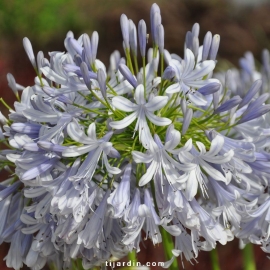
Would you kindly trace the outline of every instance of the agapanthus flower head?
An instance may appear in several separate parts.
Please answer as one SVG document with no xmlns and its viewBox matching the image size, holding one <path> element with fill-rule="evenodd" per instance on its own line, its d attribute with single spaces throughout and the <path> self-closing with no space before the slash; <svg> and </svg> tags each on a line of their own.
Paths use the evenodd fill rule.
<svg viewBox="0 0 270 270">
<path fill-rule="evenodd" d="M 0 141 L 10 148 L 0 151 L 0 168 L 7 171 L 11 176 L 0 184 L 0 242 L 11 242 L 6 261 L 9 268 L 20 269 L 24 264 L 35 269 L 42 269 L 46 263 L 54 263 L 59 269 L 72 267 L 72 261 L 81 260 L 84 269 L 105 265 L 113 256 L 119 259 L 132 251 L 139 252 L 141 242 L 148 237 L 154 244 L 167 243 L 174 237 L 171 247 L 171 256 L 163 266 L 169 267 L 180 254 L 188 261 L 196 260 L 199 251 L 215 249 L 217 242 L 224 244 L 236 237 L 245 243 L 251 242 L 260 245 L 269 253 L 269 185 L 270 169 L 269 80 L 270 76 L 269 51 L 263 51 L 263 66 L 260 72 L 256 70 L 252 54 L 248 53 L 240 61 L 242 71 L 230 71 L 213 75 L 221 36 L 207 32 L 200 47 L 199 40 L 200 25 L 196 22 L 186 36 L 183 56 L 172 54 L 167 50 L 164 41 L 166 23 L 162 24 L 161 9 L 153 3 L 150 13 L 152 45 L 148 42 L 145 20 L 139 20 L 138 27 L 122 13 L 120 20 L 123 39 L 124 55 L 115 50 L 110 57 L 110 68 L 106 67 L 97 57 L 99 38 L 97 31 L 90 36 L 84 34 L 77 39 L 70 31 L 64 42 L 67 52 L 51 52 L 47 60 L 41 52 L 35 57 L 30 41 L 24 37 L 23 45 L 37 75 L 33 85 L 25 88 L 17 84 L 12 74 L 7 74 L 8 84 L 18 98 L 8 118 L 0 114 Z M 18 90 L 22 90 L 20 98 Z"/>
</svg>

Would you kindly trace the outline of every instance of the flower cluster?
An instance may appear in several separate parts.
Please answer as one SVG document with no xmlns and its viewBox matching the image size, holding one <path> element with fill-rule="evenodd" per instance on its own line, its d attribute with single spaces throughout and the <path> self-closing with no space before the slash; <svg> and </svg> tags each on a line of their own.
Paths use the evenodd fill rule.
<svg viewBox="0 0 270 270">
<path fill-rule="evenodd" d="M 10 73 L 7 77 L 9 84 L 18 99 L 7 120 L 1 113 L 0 119 L 4 130 L 0 130 L 1 141 L 9 147 L 0 151 L 0 168 L 8 170 L 11 176 L 0 184 L 0 242 L 11 242 L 6 259 L 7 266 L 19 270 L 24 264 L 34 269 L 42 269 L 46 263 L 54 263 L 58 269 L 69 269 L 74 261 L 81 260 L 84 269 L 102 265 L 113 257 L 120 258 L 133 251 L 140 252 L 140 242 L 149 237 L 154 245 L 175 237 L 170 261 L 164 263 L 167 268 L 179 254 L 189 261 L 195 260 L 200 250 L 213 250 L 218 242 L 224 245 L 235 237 L 239 238 L 243 244 L 250 242 L 260 245 L 266 252 L 270 252 L 270 198 L 269 193 L 270 165 L 270 108 L 268 104 L 270 83 L 270 64 L 268 51 L 263 51 L 263 63 L 260 71 L 256 70 L 252 54 L 248 53 L 240 61 L 241 71 L 232 69 L 224 73 L 213 74 L 220 40 L 219 35 L 206 34 L 202 46 L 199 45 L 199 27 L 197 23 L 187 32 L 183 58 L 164 49 L 164 31 L 159 7 L 154 3 L 150 11 L 152 47 L 147 49 L 147 29 L 144 20 L 140 21 L 137 29 L 133 21 L 122 15 L 120 21 L 123 38 L 124 58 L 117 50 L 112 53 L 108 70 L 97 57 L 99 37 L 97 31 L 90 36 L 84 34 L 76 40 L 70 31 L 64 41 L 66 52 L 51 52 L 47 60 L 40 51 L 35 58 L 30 41 L 24 37 L 23 45 L 37 75 L 33 86 L 24 88 L 18 84 Z"/>
</svg>

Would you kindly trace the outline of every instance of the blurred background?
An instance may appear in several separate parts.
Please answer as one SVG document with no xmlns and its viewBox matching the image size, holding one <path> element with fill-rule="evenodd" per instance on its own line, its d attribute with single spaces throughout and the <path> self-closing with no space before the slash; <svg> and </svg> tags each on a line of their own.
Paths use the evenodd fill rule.
<svg viewBox="0 0 270 270">
<path fill-rule="evenodd" d="M 150 8 L 154 1 L 144 0 L 50 0 L 29 0 L 25 1 L 17 0 L 0 0 L 0 97 L 4 98 L 8 104 L 12 104 L 15 99 L 12 92 L 7 85 L 6 76 L 8 72 L 12 73 L 18 83 L 25 86 L 32 85 L 35 74 L 22 46 L 22 37 L 28 37 L 31 41 L 36 55 L 41 50 L 47 58 L 50 51 L 65 51 L 63 42 L 67 32 L 71 30 L 77 38 L 84 33 L 91 34 L 95 29 L 99 34 L 99 41 L 98 58 L 108 65 L 110 54 L 117 49 L 123 54 L 121 33 L 119 19 L 123 12 L 137 25 L 140 19 L 144 19 L 150 30 L 149 16 Z M 219 63 L 223 63 L 228 68 L 235 66 L 238 67 L 238 60 L 247 51 L 251 51 L 259 62 L 260 61 L 262 48 L 270 49 L 270 0 L 264 0 L 155 0 L 161 9 L 162 20 L 165 30 L 165 48 L 172 52 L 183 56 L 183 51 L 185 35 L 196 21 L 200 24 L 200 43 L 208 30 L 215 34 L 220 34 L 221 42 L 218 57 Z M 220 245 L 217 246 L 221 269 L 238 270 L 243 268 L 241 253 L 238 248 L 238 241 L 236 240 L 224 247 Z M 162 246 L 153 247 L 149 241 L 145 241 L 145 245 L 142 245 L 139 261 L 143 263 L 150 261 L 163 261 Z M 198 262 L 193 265 L 184 261 L 185 269 L 211 269 L 210 255 L 206 252 L 201 252 L 198 258 Z M 263 270 L 270 269 L 270 262 L 266 255 L 259 247 L 255 247 L 256 269 Z M 0 249 L 0 270 L 8 269 L 2 261 L 7 252 L 7 246 L 3 245 Z M 5 109 L 0 103 L 0 110 L 3 114 L 8 115 Z M 4 174 L 0 178 L 4 180 Z M 153 270 L 158 268 L 152 267 Z"/>
</svg>

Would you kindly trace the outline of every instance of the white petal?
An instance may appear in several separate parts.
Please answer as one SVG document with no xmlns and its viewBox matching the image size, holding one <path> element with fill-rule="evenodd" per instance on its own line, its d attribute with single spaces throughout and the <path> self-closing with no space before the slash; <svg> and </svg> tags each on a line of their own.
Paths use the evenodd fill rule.
<svg viewBox="0 0 270 270">
<path fill-rule="evenodd" d="M 199 149 L 201 154 L 205 154 L 206 153 L 206 149 L 204 144 L 200 142 L 196 142 L 196 146 L 197 145 Z"/>
<path fill-rule="evenodd" d="M 167 225 L 162 225 L 163 228 L 173 236 L 179 236 L 181 234 L 181 230 L 178 226 L 174 225 L 166 226 Z"/>
<path fill-rule="evenodd" d="M 33 167 L 22 174 L 21 179 L 23 181 L 30 180 L 35 178 L 42 173 L 47 171 L 48 170 L 53 166 L 54 161 L 53 159 L 49 161 L 46 161 L 46 163 L 41 164 L 37 166 Z"/>
<path fill-rule="evenodd" d="M 179 177 L 176 181 L 177 181 L 177 183 L 183 184 L 184 183 L 188 180 L 189 174 L 187 173 L 185 173 Z"/>
<path fill-rule="evenodd" d="M 159 117 L 150 112 L 147 111 L 145 112 L 148 119 L 153 123 L 158 126 L 165 126 L 171 124 L 172 121 L 170 119 L 162 117 Z"/>
<path fill-rule="evenodd" d="M 118 85 L 114 87 L 114 91 L 119 95 L 123 95 L 124 94 L 129 93 L 134 89 L 132 85 L 126 80 L 125 80 L 119 84 Z"/>
<path fill-rule="evenodd" d="M 192 139 L 190 138 L 181 149 L 184 151 L 190 151 L 192 147 Z"/>
<path fill-rule="evenodd" d="M 194 69 L 195 63 L 195 58 L 193 53 L 190 49 L 186 49 L 185 53 L 185 57 L 184 62 L 185 64 L 182 76 L 180 77 L 184 78 L 189 74 L 190 74 L 193 69 Z"/>
<path fill-rule="evenodd" d="M 27 109 L 22 112 L 25 117 L 30 120 L 38 122 L 49 122 L 53 124 L 56 124 L 59 118 L 60 118 L 59 115 L 55 114 L 46 114 L 43 112 L 32 109 Z"/>
<path fill-rule="evenodd" d="M 185 76 L 185 79 L 190 80 L 196 80 L 203 77 L 211 72 L 215 67 L 215 62 L 212 60 L 209 60 L 205 61 L 200 64 L 198 64 L 194 70 Z"/>
<path fill-rule="evenodd" d="M 166 156 L 166 160 L 167 158 L 172 164 L 174 166 L 180 170 L 183 171 L 191 171 L 195 169 L 197 165 L 193 163 L 180 164 L 180 163 L 175 160 L 164 151 L 164 155 Z"/>
<path fill-rule="evenodd" d="M 130 125 L 136 118 L 138 114 L 138 112 L 136 111 L 134 112 L 128 116 L 123 119 L 119 121 L 113 121 L 109 123 L 110 126 L 115 129 L 122 129 Z"/>
<path fill-rule="evenodd" d="M 164 173 L 166 177 L 170 184 L 174 186 L 178 189 L 178 185 L 186 181 L 186 179 L 183 179 L 181 175 L 179 173 L 166 158 L 163 158 L 162 161 L 162 167 L 164 171 Z M 183 176 L 185 176 L 184 174 Z"/>
<path fill-rule="evenodd" d="M 165 149 L 168 150 L 173 150 L 180 142 L 181 136 L 180 132 L 176 130 L 172 130 L 171 133 L 171 139 L 165 143 Z"/>
<path fill-rule="evenodd" d="M 232 149 L 223 156 L 219 155 L 221 156 L 208 156 L 204 155 L 202 158 L 206 161 L 216 164 L 223 164 L 229 162 L 234 155 L 234 151 Z"/>
<path fill-rule="evenodd" d="M 152 161 L 153 159 L 152 155 L 148 155 L 144 153 L 137 151 L 132 151 L 132 155 L 133 159 L 136 163 L 148 163 Z"/>
<path fill-rule="evenodd" d="M 219 206 L 221 207 L 217 207 L 212 210 L 212 214 L 216 217 L 218 217 L 222 214 L 224 210 L 224 206 Z"/>
<path fill-rule="evenodd" d="M 45 76 L 46 77 L 52 81 L 56 82 L 57 83 L 63 85 L 61 84 L 66 85 L 67 83 L 67 79 L 64 78 L 59 75 L 50 68 L 51 67 L 46 66 L 40 69 L 41 71 Z"/>
<path fill-rule="evenodd" d="M 66 149 L 62 152 L 62 156 L 65 157 L 76 157 L 82 155 L 91 151 L 98 147 L 99 145 L 100 144 L 96 143 L 91 145 L 86 145 L 79 147 L 73 147 L 73 146 Z"/>
<path fill-rule="evenodd" d="M 45 193 L 47 193 L 47 191 L 45 187 L 40 187 L 36 188 L 24 189 L 24 196 L 27 198 L 34 198 L 40 196 Z"/>
<path fill-rule="evenodd" d="M 173 249 L 172 250 L 172 254 L 176 257 L 177 257 L 183 252 L 181 250 Z"/>
<path fill-rule="evenodd" d="M 205 106 L 207 105 L 207 101 L 205 97 L 200 93 L 198 92 L 193 93 L 195 94 L 188 94 L 188 96 L 191 102 L 198 106 Z"/>
<path fill-rule="evenodd" d="M 218 135 L 212 140 L 210 150 L 204 155 L 209 156 L 213 156 L 217 155 L 222 148 L 224 143 L 224 138 L 222 136 Z"/>
<path fill-rule="evenodd" d="M 132 234 L 129 234 L 125 235 L 122 241 L 122 242 L 124 245 L 128 245 L 135 241 L 135 240 L 141 232 L 142 226 L 143 228 L 145 218 L 142 218 L 142 220 L 140 224 L 136 229 L 136 231 L 133 231 Z"/>
<path fill-rule="evenodd" d="M 174 84 L 170 86 L 166 89 L 166 93 L 171 94 L 175 93 L 180 92 L 181 88 L 180 89 L 180 85 L 181 84 L 178 83 Z"/>
<path fill-rule="evenodd" d="M 141 217 L 152 217 L 150 210 L 147 206 L 148 205 L 142 204 L 141 204 L 138 209 L 138 215 Z"/>
<path fill-rule="evenodd" d="M 37 220 L 34 218 L 26 214 L 22 214 L 20 217 L 20 220 L 24 223 L 28 225 L 33 225 L 37 224 Z"/>
<path fill-rule="evenodd" d="M 140 85 L 138 85 L 135 91 L 135 98 L 136 102 L 138 105 L 142 105 L 145 104 L 146 100 L 145 102 L 144 93 L 144 87 L 141 83 Z"/>
<path fill-rule="evenodd" d="M 117 174 L 121 173 L 121 170 L 118 168 L 117 167 L 113 167 L 109 164 L 106 154 L 103 153 L 103 161 L 106 168 L 109 173 L 113 174 Z"/>
<path fill-rule="evenodd" d="M 67 132 L 70 137 L 74 140 L 81 143 L 86 144 L 94 144 L 97 142 L 88 137 L 86 135 L 84 132 L 77 123 L 73 122 L 71 122 L 67 127 Z"/>
<path fill-rule="evenodd" d="M 162 108 L 166 105 L 168 101 L 168 97 L 166 96 L 157 96 L 153 98 L 145 105 L 145 107 L 148 111 L 153 112 Z"/>
<path fill-rule="evenodd" d="M 183 69 L 183 65 L 181 64 L 182 60 L 179 56 L 179 59 L 171 59 L 169 63 L 169 64 L 175 71 L 175 75 L 178 80 L 182 79 L 181 78 L 181 76 Z"/>
<path fill-rule="evenodd" d="M 139 186 L 143 186 L 147 184 L 147 183 L 151 181 L 157 169 L 158 165 L 157 161 L 153 160 L 151 164 L 148 168 L 146 172 L 141 178 L 139 182 Z"/>
<path fill-rule="evenodd" d="M 23 228 L 20 230 L 25 234 L 32 234 L 39 230 L 43 225 L 44 227 L 44 224 L 40 223 L 36 224 L 35 225 Z"/>
<path fill-rule="evenodd" d="M 95 141 L 97 140 L 96 135 L 96 127 L 95 123 L 91 123 L 88 128 L 87 133 L 88 137 L 94 141 Z"/>
<path fill-rule="evenodd" d="M 199 80 L 195 80 L 187 79 L 183 81 L 185 82 L 185 84 L 194 88 L 200 88 L 210 83 L 211 83 L 215 82 L 220 83 L 217 79 L 213 79 Z"/>
<path fill-rule="evenodd" d="M 138 105 L 133 103 L 127 99 L 121 96 L 117 96 L 112 99 L 112 102 L 113 106 L 122 111 L 128 112 L 132 112 L 136 110 L 138 106 Z"/>
<path fill-rule="evenodd" d="M 197 193 L 198 187 L 198 183 L 196 175 L 195 170 L 194 170 L 190 172 L 189 177 L 187 181 L 186 188 L 186 196 L 189 201 L 190 201 L 194 198 Z"/>
<path fill-rule="evenodd" d="M 215 179 L 219 181 L 223 181 L 223 182 L 227 183 L 227 179 L 225 177 L 222 173 L 215 169 L 206 162 L 201 159 L 200 158 L 199 164 L 200 162 L 200 165 L 205 171 L 210 176 Z"/>
<path fill-rule="evenodd" d="M 170 267 L 175 259 L 175 256 L 172 256 L 172 258 L 170 260 L 163 263 L 162 268 L 165 268 L 166 269 Z"/>
<path fill-rule="evenodd" d="M 140 122 L 139 139 L 142 143 L 144 148 L 147 149 L 149 149 L 154 140 L 152 136 L 146 120 Z"/>
</svg>

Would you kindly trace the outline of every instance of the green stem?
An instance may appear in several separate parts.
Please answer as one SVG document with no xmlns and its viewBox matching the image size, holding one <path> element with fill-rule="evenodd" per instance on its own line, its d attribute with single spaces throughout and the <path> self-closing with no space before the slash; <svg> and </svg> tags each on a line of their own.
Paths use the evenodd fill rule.
<svg viewBox="0 0 270 270">
<path fill-rule="evenodd" d="M 174 246 L 172 237 L 165 229 L 161 227 L 161 231 L 163 247 L 165 255 L 166 262 L 167 261 L 171 259 L 173 255 L 171 251 L 172 250 L 174 249 Z M 177 270 L 179 269 L 177 259 L 175 259 L 169 268 L 169 270 Z"/>
<path fill-rule="evenodd" d="M 232 129 L 230 128 L 234 127 L 238 125 L 238 122 L 236 122 L 236 123 L 230 126 L 227 126 L 222 128 L 217 131 L 219 132 L 225 130 Z"/>
<path fill-rule="evenodd" d="M 101 115 L 107 116 L 107 114 L 103 113 L 101 113 L 101 112 L 97 110 L 93 110 L 80 105 L 75 103 L 71 104 L 76 107 L 80 108 L 88 112 L 90 112 Z"/>
<path fill-rule="evenodd" d="M 212 265 L 212 270 L 220 270 L 218 255 L 217 248 L 216 248 L 212 250 L 211 249 L 210 254 Z"/>
<path fill-rule="evenodd" d="M 134 61 L 136 74 L 138 74 L 139 71 L 137 58 L 136 54 L 133 54 L 133 59 Z"/>
<path fill-rule="evenodd" d="M 111 91 L 114 96 L 117 96 L 118 95 L 112 87 L 107 83 L 106 84 Z"/>
<path fill-rule="evenodd" d="M 19 101 L 18 102 L 22 101 L 20 99 L 20 97 L 18 93 L 14 95 L 17 97 L 15 98 Z"/>
<path fill-rule="evenodd" d="M 142 58 L 143 62 L 143 79 L 144 91 L 144 95 L 146 99 L 146 77 L 145 64 L 146 66 L 145 60 L 146 62 L 145 57 Z"/>
<path fill-rule="evenodd" d="M 153 58 L 156 58 L 157 56 L 158 50 L 158 46 L 155 44 L 153 44 Z"/>
<path fill-rule="evenodd" d="M 133 251 L 128 253 L 128 259 L 132 262 L 132 266 L 134 262 L 135 265 L 137 263 L 137 259 L 136 252 L 134 249 Z"/>
<path fill-rule="evenodd" d="M 134 71 L 130 55 L 130 50 L 126 49 L 126 55 L 127 61 L 127 65 L 129 68 L 132 74 L 134 75 Z"/>
<path fill-rule="evenodd" d="M 45 86 L 44 85 L 42 80 L 42 76 L 39 74 L 37 69 L 35 69 L 37 75 L 39 79 L 41 87 Z"/>
<path fill-rule="evenodd" d="M 252 244 L 247 244 L 243 250 L 242 249 L 243 263 L 243 269 L 246 270 L 256 270 L 256 266 L 254 258 L 253 248 Z"/>
<path fill-rule="evenodd" d="M 164 69 L 164 54 L 161 54 L 161 77 L 163 75 Z"/>
<path fill-rule="evenodd" d="M 188 105 L 188 107 L 194 109 L 192 110 L 197 110 L 203 112 L 204 114 L 205 110 L 202 109 L 191 105 Z"/>
<path fill-rule="evenodd" d="M 56 265 L 54 263 L 50 263 L 49 265 L 49 269 L 52 270 L 57 270 Z"/>
<path fill-rule="evenodd" d="M 0 98 L 0 102 L 2 102 L 2 103 L 8 110 L 12 110 L 10 106 L 2 99 L 4 98 Z"/>
</svg>

